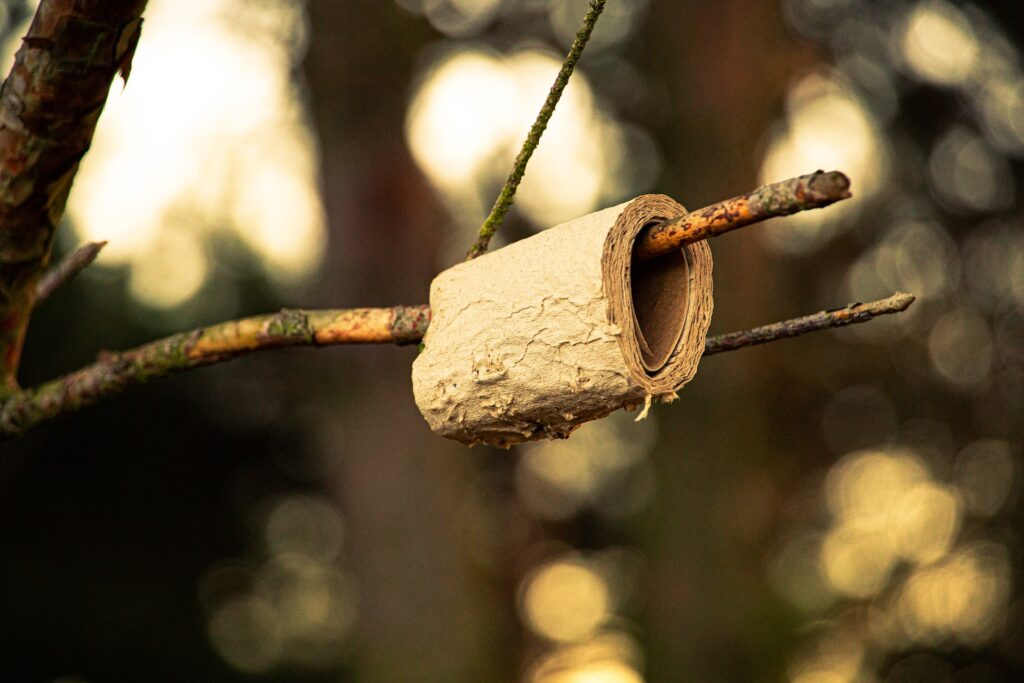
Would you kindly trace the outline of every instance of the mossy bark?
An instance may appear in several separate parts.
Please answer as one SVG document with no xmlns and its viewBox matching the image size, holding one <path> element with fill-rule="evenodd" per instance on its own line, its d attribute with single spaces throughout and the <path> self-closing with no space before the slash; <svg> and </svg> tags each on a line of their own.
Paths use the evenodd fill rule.
<svg viewBox="0 0 1024 683">
<path fill-rule="evenodd" d="M 221 362 L 256 351 L 291 346 L 318 346 L 359 343 L 384 343 L 409 344 L 421 339 L 431 319 L 428 306 L 396 306 L 388 308 L 335 309 L 310 311 L 296 309 L 285 309 L 276 313 L 252 317 L 176 334 L 128 351 L 102 354 L 96 363 L 34 388 L 13 394 L 0 403 L 0 439 L 17 435 L 63 414 L 70 413 L 153 379 L 200 366 Z"/>
</svg>

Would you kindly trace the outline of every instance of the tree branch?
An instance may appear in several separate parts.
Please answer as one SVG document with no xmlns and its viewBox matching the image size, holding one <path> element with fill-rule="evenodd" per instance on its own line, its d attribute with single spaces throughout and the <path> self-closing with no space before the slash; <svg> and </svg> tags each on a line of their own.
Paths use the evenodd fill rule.
<svg viewBox="0 0 1024 683">
<path fill-rule="evenodd" d="M 393 307 L 311 311 L 286 309 L 275 314 L 253 317 L 177 334 L 125 352 L 103 355 L 96 363 L 34 388 L 11 395 L 0 406 L 0 438 L 9 438 L 153 379 L 196 367 L 220 362 L 258 351 L 289 346 L 321 346 L 343 344 L 385 343 L 410 344 L 421 340 L 430 322 L 430 307 L 423 305 Z M 877 316 L 906 310 L 915 298 L 909 294 L 897 293 L 886 299 L 848 306 L 758 328 L 707 338 L 704 355 L 710 355 L 829 328 L 865 322 Z"/>
<path fill-rule="evenodd" d="M 513 168 L 488 216 L 480 228 L 478 237 L 467 254 L 467 260 L 473 259 L 487 252 L 490 241 L 512 205 L 515 193 L 525 173 L 526 167 L 541 138 L 579 59 L 583 52 L 599 17 L 604 8 L 606 0 L 591 0 L 589 9 L 560 70 L 538 115 L 530 130 L 514 163 Z"/>
<path fill-rule="evenodd" d="M 422 339 L 431 318 L 428 306 L 398 306 L 394 307 L 312 311 L 287 309 L 275 314 L 252 317 L 177 334 L 121 353 L 103 355 L 96 363 L 29 390 L 11 392 L 5 399 L 0 395 L 0 438 L 8 438 L 155 378 L 204 365 L 223 361 L 257 351 L 288 346 L 313 346 L 360 343 L 414 343 Z M 665 238 L 658 238 L 657 255 L 694 241 L 735 229 L 770 216 L 786 215 L 844 198 L 848 182 L 841 173 L 817 173 L 770 185 L 686 215 L 686 229 L 672 229 Z M 914 298 L 909 295 L 894 295 L 891 299 L 865 304 L 852 304 L 844 308 L 709 339 L 704 353 L 708 355 L 826 328 L 866 321 L 878 315 L 904 310 Z"/>
<path fill-rule="evenodd" d="M 126 80 L 140 32 L 145 0 L 43 0 L 0 92 L 0 394 L 0 437 L 6 439 L 154 378 L 272 348 L 360 343 L 413 343 L 421 339 L 431 319 L 428 306 L 307 311 L 292 309 L 179 333 L 129 351 L 102 355 L 96 363 L 29 390 L 19 391 L 15 375 L 32 307 L 93 260 L 102 244 L 89 245 L 58 266 L 40 282 L 79 162 L 88 150 L 112 81 L 119 71 Z M 770 185 L 652 228 L 638 240 L 637 259 L 648 259 L 690 243 L 775 216 L 821 207 L 850 196 L 848 179 L 839 172 L 820 172 Z M 605 5 L 605 0 L 592 0 L 584 22 L 527 137 L 504 186 L 467 257 L 481 256 L 510 208 L 519 183 Z M 914 299 L 910 294 L 897 294 L 885 300 L 861 304 L 708 339 L 705 351 L 707 355 L 837 326 L 864 322 L 878 315 L 905 310 Z"/>
<path fill-rule="evenodd" d="M 107 242 L 101 241 L 87 243 L 81 246 L 61 260 L 58 264 L 43 274 L 37 283 L 35 295 L 35 305 L 39 304 L 71 280 L 80 272 L 94 261 Z"/>
<path fill-rule="evenodd" d="M 760 327 L 716 336 L 708 338 L 703 355 L 710 355 L 802 335 L 811 332 L 865 322 L 881 315 L 898 313 L 906 310 L 915 301 L 915 296 L 907 293 L 896 293 L 887 298 L 865 303 L 852 303 L 840 308 L 820 312 L 802 317 L 774 323 Z"/>
<path fill-rule="evenodd" d="M 389 308 L 366 308 L 310 311 L 286 309 L 277 313 L 252 317 L 176 334 L 125 352 L 102 354 L 97 362 L 64 376 L 31 389 L 12 394 L 0 405 L 0 437 L 13 437 L 66 413 L 73 412 L 153 379 L 201 366 L 221 362 L 257 351 L 292 346 L 385 343 L 407 344 L 419 342 L 429 323 L 430 314 L 428 306 L 396 306 Z"/>
<path fill-rule="evenodd" d="M 638 239 L 633 255 L 640 261 L 645 261 L 678 248 L 683 245 L 716 236 L 773 217 L 790 215 L 803 210 L 824 207 L 851 196 L 849 179 L 839 171 L 818 172 L 763 186 L 752 192 L 719 202 L 697 211 L 683 215 L 670 222 L 647 229 Z"/>
<path fill-rule="evenodd" d="M 0 359 L 0 395 L 17 390 L 16 374 L 27 324 L 35 302 L 37 280 L 49 260 L 55 231 L 64 213 L 67 197 L 81 158 L 90 147 L 95 127 L 115 74 L 121 72 L 126 78 L 139 36 L 145 0 L 42 0 L 9 75 L 0 89 Z"/>
</svg>

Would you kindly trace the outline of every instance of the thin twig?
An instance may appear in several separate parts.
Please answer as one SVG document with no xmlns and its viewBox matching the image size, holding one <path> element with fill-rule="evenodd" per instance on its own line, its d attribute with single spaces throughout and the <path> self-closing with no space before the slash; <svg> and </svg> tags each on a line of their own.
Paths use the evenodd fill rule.
<svg viewBox="0 0 1024 683">
<path fill-rule="evenodd" d="M 802 335 L 811 332 L 865 322 L 881 315 L 903 312 L 914 302 L 916 296 L 906 293 L 896 293 L 887 298 L 864 303 L 852 303 L 840 308 L 820 312 L 802 317 L 774 323 L 756 328 L 707 338 L 704 356 Z"/>
<path fill-rule="evenodd" d="M 290 346 L 316 346 L 375 343 L 411 344 L 421 340 L 430 322 L 429 306 L 419 306 L 308 311 L 287 309 L 275 314 L 253 317 L 173 335 L 128 351 L 103 355 L 96 363 L 34 388 L 15 393 L 0 404 L 0 439 L 9 438 L 154 379 L 200 366 L 221 362 L 259 351 Z M 877 316 L 905 310 L 914 300 L 913 295 L 898 293 L 886 299 L 862 304 L 856 304 L 762 327 L 707 338 L 704 355 L 734 350 L 833 327 L 865 322 Z"/>
<path fill-rule="evenodd" d="M 670 222 L 650 228 L 639 237 L 634 253 L 636 259 L 644 261 L 677 249 L 682 245 L 717 236 L 744 226 L 778 216 L 784 216 L 808 209 L 821 208 L 851 196 L 849 179 L 839 171 L 818 172 L 763 186 L 752 192 L 716 203 L 697 211 L 683 215 Z"/>
<path fill-rule="evenodd" d="M 488 249 L 490 241 L 511 207 L 517 189 L 524 175 L 526 167 L 541 138 L 578 61 L 584 50 L 596 23 L 605 6 L 605 0 L 591 0 L 589 9 L 546 99 L 533 124 L 514 163 L 513 168 L 488 216 L 480 228 L 478 236 L 467 255 L 467 261 L 486 253 Z"/>
<path fill-rule="evenodd" d="M 103 354 L 97 362 L 34 388 L 13 394 L 0 405 L 0 438 L 15 436 L 64 414 L 70 413 L 153 379 L 197 367 L 225 361 L 257 351 L 290 346 L 385 343 L 407 344 L 419 341 L 429 323 L 430 315 L 428 306 L 394 306 L 396 307 L 306 311 L 289 308 L 273 314 L 252 317 L 176 334 L 125 352 Z"/>
<path fill-rule="evenodd" d="M 80 272 L 94 261 L 103 247 L 107 245 L 106 241 L 86 243 L 65 257 L 41 277 L 36 286 L 35 304 L 37 305 L 46 299 L 58 289 L 65 285 Z"/>
</svg>

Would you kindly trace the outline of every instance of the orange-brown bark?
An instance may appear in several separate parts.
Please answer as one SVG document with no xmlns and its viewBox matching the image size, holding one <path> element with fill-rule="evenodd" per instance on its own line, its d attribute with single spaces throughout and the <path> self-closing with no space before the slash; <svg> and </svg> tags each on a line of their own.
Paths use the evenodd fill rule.
<svg viewBox="0 0 1024 683">
<path fill-rule="evenodd" d="M 28 390 L 17 392 L 0 402 L 0 438 L 15 436 L 61 415 L 75 411 L 155 378 L 265 350 L 290 346 L 318 346 L 340 344 L 382 343 L 409 344 L 420 340 L 429 324 L 430 314 L 428 306 L 396 306 L 387 308 L 370 308 L 308 311 L 288 308 L 277 313 L 252 317 L 176 334 L 124 352 L 102 354 L 97 362 L 62 377 Z"/>
<path fill-rule="evenodd" d="M 645 261 L 677 249 L 683 245 L 717 236 L 744 226 L 778 216 L 784 216 L 808 209 L 821 208 L 850 197 L 848 178 L 842 172 L 818 172 L 763 186 L 752 192 L 725 200 L 679 217 L 667 223 L 649 228 L 638 240 L 634 252 L 635 259 Z"/>
</svg>

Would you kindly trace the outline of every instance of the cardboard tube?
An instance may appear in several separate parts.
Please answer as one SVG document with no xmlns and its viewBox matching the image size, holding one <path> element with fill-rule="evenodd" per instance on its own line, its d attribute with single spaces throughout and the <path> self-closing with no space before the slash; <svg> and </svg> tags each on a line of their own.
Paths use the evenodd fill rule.
<svg viewBox="0 0 1024 683">
<path fill-rule="evenodd" d="M 679 216 L 686 210 L 666 195 L 645 195 L 623 204 L 579 218 L 442 272 L 432 283 L 430 297 L 432 320 L 423 342 L 425 347 L 412 366 L 415 401 L 434 433 L 469 444 L 484 443 L 505 447 L 515 443 L 544 438 L 567 438 L 579 425 L 621 408 L 635 409 L 652 400 L 668 401 L 696 373 L 712 311 L 712 258 L 704 241 L 643 264 L 634 264 L 633 251 L 637 235 L 645 226 Z"/>
</svg>

